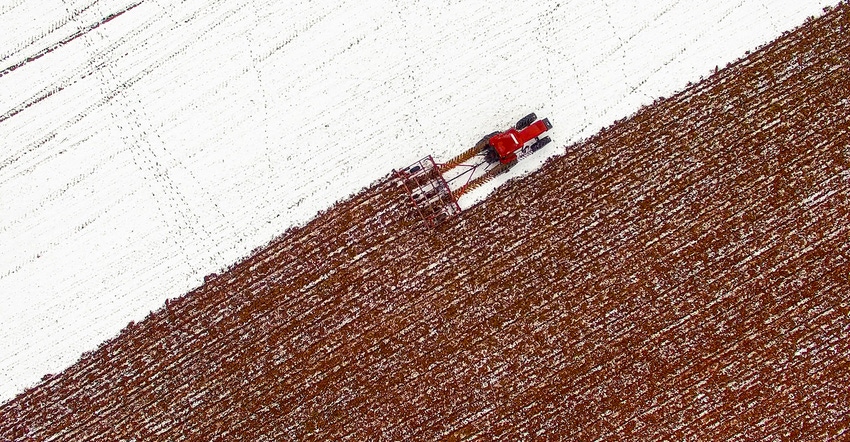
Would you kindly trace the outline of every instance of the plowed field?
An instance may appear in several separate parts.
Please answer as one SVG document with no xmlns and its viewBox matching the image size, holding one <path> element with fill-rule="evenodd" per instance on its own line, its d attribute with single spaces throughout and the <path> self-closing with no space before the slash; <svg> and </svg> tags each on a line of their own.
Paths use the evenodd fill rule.
<svg viewBox="0 0 850 442">
<path fill-rule="evenodd" d="M 576 146 L 528 177 L 511 182 L 436 233 L 415 224 L 392 181 L 380 182 L 285 235 L 248 259 L 133 325 L 71 367 L 0 407 L 0 440 L 314 440 L 553 439 L 818 440 L 847 439 L 850 426 L 850 115 L 850 6 L 844 4 L 671 98 L 661 100 Z"/>
</svg>

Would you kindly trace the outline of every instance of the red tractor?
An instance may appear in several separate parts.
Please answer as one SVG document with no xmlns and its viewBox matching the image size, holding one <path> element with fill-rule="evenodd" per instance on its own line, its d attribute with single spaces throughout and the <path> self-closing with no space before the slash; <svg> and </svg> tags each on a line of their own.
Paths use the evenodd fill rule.
<svg viewBox="0 0 850 442">
<path fill-rule="evenodd" d="M 405 188 L 408 199 L 429 225 L 434 226 L 461 211 L 457 201 L 460 196 L 508 170 L 516 164 L 520 158 L 537 151 L 552 141 L 549 137 L 540 137 L 553 127 L 547 118 L 539 120 L 533 112 L 520 120 L 514 126 L 503 132 L 495 132 L 484 137 L 472 148 L 443 164 L 437 163 L 429 156 L 401 170 L 394 171 L 400 186 Z"/>
<path fill-rule="evenodd" d="M 517 122 L 516 126 L 504 132 L 494 134 L 490 136 L 486 150 L 488 163 L 498 161 L 503 164 L 510 164 L 517 161 L 517 151 L 524 147 L 533 140 L 535 142 L 529 145 L 529 151 L 535 152 L 547 144 L 552 140 L 548 137 L 540 138 L 541 135 L 553 127 L 547 118 L 537 120 L 536 116 L 533 112 Z"/>
</svg>

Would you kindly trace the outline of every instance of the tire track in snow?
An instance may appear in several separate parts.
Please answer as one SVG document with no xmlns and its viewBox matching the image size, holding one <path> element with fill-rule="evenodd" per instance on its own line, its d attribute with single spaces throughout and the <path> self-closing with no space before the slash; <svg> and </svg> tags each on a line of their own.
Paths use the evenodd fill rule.
<svg viewBox="0 0 850 442">
<path fill-rule="evenodd" d="M 3 63 L 7 60 L 36 42 L 51 34 L 76 19 L 101 0 L 95 0 L 95 1 L 79 9 L 72 11 L 67 11 L 68 15 L 50 24 L 48 30 L 37 35 L 31 38 L 28 42 L 20 43 L 17 48 L 12 49 L 5 55 L 0 58 L 0 63 Z M 47 48 L 55 47 L 60 43 L 55 43 Z M 25 3 L 24 1 L 20 1 L 16 6 Z M 0 15 L 4 14 L 6 11 L 0 11 Z"/>
<path fill-rule="evenodd" d="M 45 91 L 38 95 L 10 110 L 0 116 L 0 123 L 5 121 L 60 92 L 78 81 L 83 79 L 89 76 L 108 63 L 108 61 L 104 61 L 84 74 L 75 79 L 69 79 L 60 84 L 48 87 Z M 0 162 L 0 171 L 21 159 L 24 156 L 32 152 L 48 140 L 52 139 L 56 136 L 56 132 L 51 132 L 40 140 L 30 144 L 25 148 Z M 111 14 L 99 22 L 76 34 L 68 39 L 68 42 L 82 36 L 104 24 L 118 17 L 140 5 L 144 1 L 140 1 L 118 12 Z M 34 60 L 51 52 L 65 43 L 63 43 L 55 48 L 49 48 L 36 57 L 32 58 L 18 64 L 22 65 L 26 63 L 30 60 Z M 17 68 L 13 67 L 6 70 L 9 72 Z"/>
<path fill-rule="evenodd" d="M 61 131 L 64 127 L 68 127 L 80 121 L 92 112 L 113 101 L 112 99 L 118 97 L 128 88 L 158 67 L 163 63 L 173 58 L 176 54 L 170 54 L 169 56 L 145 70 L 141 75 L 135 77 L 111 90 L 104 89 L 105 85 L 103 80 L 101 81 L 103 98 L 89 106 L 80 113 L 68 121 L 59 129 L 46 135 L 41 139 L 30 145 L 23 153 L 23 155 L 51 140 L 55 139 L 57 132 Z M 124 36 L 99 53 L 95 52 L 90 53 L 92 62 L 97 61 L 101 63 L 93 64 L 89 64 L 89 68 L 79 79 L 85 78 L 94 74 L 102 74 L 104 68 L 110 70 L 110 57 L 104 57 L 101 55 L 114 53 L 116 48 L 126 42 L 132 42 L 135 35 L 138 35 L 149 27 L 151 23 L 155 23 L 157 20 L 150 20 L 132 33 Z M 49 196 L 48 200 L 57 198 L 68 191 L 74 186 L 80 184 L 98 169 L 106 163 L 105 161 L 93 168 L 86 176 L 77 176 L 63 187 Z M 152 175 L 165 191 L 171 188 L 172 192 L 167 193 L 171 196 L 172 203 L 176 202 L 173 191 L 176 187 L 162 180 L 163 177 L 161 172 L 156 172 Z M 184 219 L 183 226 L 197 235 L 196 231 L 193 227 L 194 223 L 187 218 L 185 211 L 175 206 L 175 212 L 182 214 Z M 18 154 L 0 164 L 0 170 L 17 161 L 22 155 Z M 34 262 L 33 257 L 12 269 L 3 276 L 4 277 L 17 272 L 23 265 Z M 162 212 L 162 208 L 158 206 L 163 221 L 173 226 L 172 219 L 173 217 Z M 16 220 L 11 224 L 18 224 L 29 215 L 40 209 L 36 209 Z M 64 146 L 62 150 L 49 156 L 48 158 L 56 157 L 66 151 L 70 147 Z M 56 245 L 52 243 L 46 250 L 42 250 L 34 254 L 36 258 Z M 103 213 L 100 213 L 83 225 L 84 228 L 96 220 Z M 182 195 L 178 195 L 182 201 L 182 206 L 189 209 L 189 205 Z M 202 11 L 196 11 L 193 15 L 185 20 L 188 21 L 197 17 Z M 57 92 L 62 88 L 58 88 L 46 96 L 41 97 L 40 101 Z M 189 47 L 192 43 L 191 42 L 178 51 L 178 54 Z M 103 24 L 114 18 L 121 14 L 114 14 L 111 18 L 103 21 Z M 207 5 L 211 11 L 216 12 L 214 5 Z M 86 38 L 87 47 L 91 48 L 86 35 L 79 35 Z M 201 243 L 196 236 L 191 243 Z M 230 12 L 230 16 L 238 12 L 238 8 Z M 167 8 L 163 8 L 163 15 L 168 13 Z M 5 225 L 2 230 L 8 230 L 9 225 Z M 182 22 L 175 25 L 175 28 L 181 25 L 186 22 Z M 40 204 L 43 208 L 45 202 L 43 199 Z M 193 272 L 198 273 L 198 269 L 193 267 Z M 121 106 L 126 108 L 127 104 L 122 102 Z M 211 235 L 211 232 L 206 232 L 208 239 Z M 154 161 L 147 164 L 159 164 Z M 139 5 L 137 4 L 128 9 L 128 10 Z M 122 136 L 126 142 L 127 136 Z M 134 160 L 139 159 L 134 154 Z M 180 247 L 185 251 L 185 245 Z M 213 204 L 220 213 L 217 205 Z M 212 28 L 204 33 L 211 32 Z M 116 80 L 113 74 L 111 79 Z M 44 159 L 38 162 L 46 161 L 48 159 Z M 123 153 L 126 149 L 119 151 Z M 81 231 L 82 229 L 78 229 L 75 231 Z"/>
<path fill-rule="evenodd" d="M 5 14 L 13 10 L 19 6 L 28 2 L 28 0 L 14 0 L 14 1 L 4 4 L 0 7 L 0 15 Z"/>
<path fill-rule="evenodd" d="M 197 105 L 199 101 L 213 97 L 239 79 L 256 71 L 259 66 L 286 49 L 289 45 L 301 38 L 329 17 L 345 7 L 345 1 L 330 9 L 326 9 L 324 13 L 310 19 L 300 27 L 287 36 L 270 49 L 255 55 L 252 49 L 252 62 L 236 74 L 226 77 L 213 86 L 208 87 L 205 93 L 193 100 L 188 102 L 182 107 L 174 110 L 172 114 L 163 118 L 167 121 L 187 112 Z M 288 206 L 281 208 L 281 212 L 293 209 L 315 194 L 305 194 Z M 336 57 L 350 50 L 368 36 L 364 36 L 354 40 L 350 45 L 334 55 Z M 221 19 L 217 25 L 236 14 L 239 10 L 237 10 Z M 297 78 L 299 79 L 311 74 L 306 72 Z M 337 159 L 337 162 L 344 163 L 344 160 Z M 213 204 L 215 208 L 220 211 L 217 204 Z M 304 192 L 304 189 L 298 189 L 297 192 Z"/>
<path fill-rule="evenodd" d="M 205 242 L 199 237 L 195 228 L 197 218 L 190 220 L 191 207 L 169 177 L 168 168 L 160 162 L 151 144 L 149 135 L 142 127 L 142 121 L 151 121 L 147 115 L 140 118 L 138 110 L 131 105 L 128 98 L 129 88 L 123 88 L 109 110 L 109 115 L 116 124 L 120 138 L 131 154 L 134 165 L 140 170 L 145 181 L 149 178 L 154 182 L 148 185 L 154 197 L 157 201 L 156 208 L 163 222 L 171 228 L 172 238 L 178 238 L 181 230 L 191 232 L 195 245 Z M 121 81 L 108 64 L 102 69 L 95 70 L 96 74 L 100 79 L 101 94 L 106 95 L 109 91 L 109 85 Z M 185 244 L 175 242 L 175 246 L 181 250 L 193 273 L 198 273 L 198 269 L 193 265 Z M 166 213 L 163 202 L 170 207 L 172 213 Z M 166 197 L 166 202 L 159 198 L 163 193 Z M 207 239 L 212 237 L 211 232 L 206 232 Z M 159 186 L 159 193 L 155 188 Z M 175 226 L 175 222 L 182 225 Z M 144 113 L 143 106 L 140 111 Z M 119 111 L 114 110 L 117 106 Z"/>
<path fill-rule="evenodd" d="M 172 11 L 167 7 L 161 6 L 161 13 L 147 21 L 141 26 L 126 34 L 102 50 L 92 58 L 104 61 L 73 79 L 67 79 L 60 84 L 52 86 L 40 95 L 22 106 L 28 108 L 43 101 L 77 82 L 91 75 L 112 62 L 106 54 L 114 54 L 121 45 L 137 43 L 137 38 L 163 17 L 173 18 Z M 167 63 L 177 58 L 227 20 L 241 12 L 241 7 L 226 11 L 222 17 L 212 26 L 197 34 L 197 39 L 185 43 L 175 51 L 159 59 L 125 82 L 121 87 L 128 88 Z M 108 102 L 110 100 L 99 100 L 94 106 L 90 106 L 56 129 L 45 134 L 42 138 L 31 143 L 0 162 L 0 171 L 30 154 L 49 141 L 55 138 L 57 133 L 80 121 L 92 112 Z M 308 22 L 306 27 L 292 35 L 277 46 L 275 50 L 265 54 L 253 63 L 254 68 L 272 55 L 290 43 L 302 33 L 307 31 L 343 6 L 339 6 Z M 220 11 L 216 7 L 222 0 L 215 3 L 206 4 L 186 17 L 180 17 L 179 21 L 174 21 L 172 27 L 167 31 L 158 32 L 158 34 L 175 32 L 179 28 L 197 19 L 204 13 L 212 14 Z M 224 87 L 242 74 L 225 79 L 204 96 L 214 95 L 217 89 Z M 178 110 L 178 115 L 193 105 L 190 103 Z M 23 109 L 13 109 L 8 113 L 17 114 Z M 8 115 L 4 118 L 0 115 L 0 122 L 13 116 Z M 116 93 L 109 93 L 109 99 L 115 97 Z M 246 68 L 244 73 L 250 69 Z"/>
<path fill-rule="evenodd" d="M 225 88 L 233 82 L 256 69 L 260 65 L 279 53 L 292 43 L 297 40 L 304 34 L 308 32 L 331 15 L 342 9 L 346 2 L 342 2 L 333 9 L 328 10 L 323 14 L 311 19 L 301 27 L 285 37 L 276 44 L 272 48 L 261 53 L 258 57 L 254 58 L 250 66 L 245 66 L 242 71 L 232 76 L 225 78 L 214 86 L 210 87 L 207 92 L 197 99 L 204 99 L 218 94 L 220 90 Z M 196 105 L 196 101 L 188 102 L 183 106 L 173 111 L 171 115 L 165 119 L 171 119 L 175 115 L 182 115 Z M 306 74 L 297 78 L 297 80 L 306 76 Z M 235 15 L 238 11 L 234 10 L 232 15 Z"/>
<path fill-rule="evenodd" d="M 644 21 L 641 26 L 628 36 L 624 38 L 617 36 L 616 37 L 620 43 L 607 52 L 601 55 L 596 63 L 587 66 L 581 74 L 582 77 L 592 72 L 599 72 L 596 68 L 616 53 L 620 51 L 634 39 L 676 8 L 684 0 L 676 0 L 673 4 L 669 5 L 657 14 L 650 20 Z M 610 24 L 610 15 L 607 11 L 607 3 L 606 6 L 606 15 L 608 15 Z"/>
<path fill-rule="evenodd" d="M 632 94 L 635 92 L 657 74 L 671 64 L 690 49 L 698 41 L 709 32 L 709 30 L 705 30 L 680 47 L 682 48 L 675 53 L 670 59 L 660 64 L 645 77 L 633 86 L 632 85 L 630 90 Z M 741 0 L 739 4 L 728 9 L 720 18 L 716 23 L 721 24 L 725 21 L 738 9 L 743 6 L 743 5 L 746 0 Z M 621 100 L 618 104 L 625 100 L 627 96 L 623 96 Z"/>
<path fill-rule="evenodd" d="M 122 90 L 132 86 L 163 65 L 178 57 L 199 40 L 214 30 L 214 27 L 206 29 L 197 35 L 197 39 L 184 44 L 175 51 L 153 62 L 138 73 L 125 81 L 107 95 L 87 107 L 82 111 L 66 121 L 59 127 L 49 132 L 39 139 L 30 143 L 0 162 L 0 171 L 32 153 L 49 141 L 55 138 L 58 133 L 72 126 L 85 118 L 95 110 L 110 102 Z M 51 86 L 36 102 L 40 102 L 47 98 L 89 76 L 90 76 L 114 61 L 106 55 L 116 53 L 118 48 L 126 44 L 132 45 L 136 43 L 136 38 L 141 35 L 164 16 L 169 16 L 169 10 L 163 7 L 160 15 L 145 22 L 141 26 L 126 34 L 96 54 L 93 59 L 102 61 L 89 69 L 71 78 L 64 79 L 60 84 Z M 169 31 L 173 32 L 185 23 L 195 19 L 201 12 L 196 10 L 193 15 L 174 25 Z M 209 9 L 213 9 L 219 3 L 205 5 Z M 239 10 L 233 10 L 227 17 L 235 14 Z M 37 103 L 31 102 L 28 107 Z"/>
<path fill-rule="evenodd" d="M 33 163 L 28 167 L 19 171 L 14 175 L 9 175 L 4 178 L 0 179 L 0 185 L 5 184 L 19 176 L 29 174 L 35 171 L 38 167 L 47 163 L 61 155 L 69 151 L 66 147 L 61 149 L 44 157 Z M 71 144 L 70 147 L 75 147 L 85 141 L 89 140 L 93 136 L 89 135 L 82 140 Z M 46 141 L 53 140 L 51 139 Z"/>
<path fill-rule="evenodd" d="M 38 205 L 29 211 L 16 218 L 9 220 L 4 220 L 5 224 L 0 226 L 0 234 L 20 224 L 37 213 L 47 209 L 47 204 L 52 202 L 60 198 L 76 186 L 83 183 L 94 175 L 106 165 L 112 161 L 118 156 L 128 151 L 129 148 L 117 150 L 87 170 L 73 177 L 58 189 L 49 193 L 39 201 Z M 45 159 L 45 162 L 64 154 L 67 150 L 63 150 Z M 91 138 L 87 137 L 70 146 L 69 149 L 86 142 Z"/>
<path fill-rule="evenodd" d="M 0 280 L 10 276 L 16 273 L 26 265 L 33 263 L 43 255 L 62 245 L 67 239 L 68 235 L 62 235 L 61 239 L 50 242 L 45 246 L 32 253 L 17 265 L 0 275 Z M 138 188 L 120 197 L 113 200 L 110 204 L 99 210 L 82 222 L 71 228 L 72 234 L 78 234 L 99 219 L 105 214 L 110 212 L 130 197 L 137 193 Z M 41 310 L 36 308 L 32 310 L 35 313 Z"/>
<path fill-rule="evenodd" d="M 107 16 L 97 22 L 86 27 L 58 42 L 39 51 L 23 60 L 0 71 L 0 78 L 13 71 L 41 58 L 46 55 L 79 38 L 133 9 L 142 4 L 144 0 L 142 0 Z M 23 110 L 23 108 L 9 115 L 10 111 L 3 115 L 0 115 L 0 123 Z M 37 102 L 43 100 L 44 98 L 37 99 Z M 24 106 L 24 108 L 28 107 L 35 103 Z M 72 18 L 76 16 L 80 14 L 74 14 Z"/>
<path fill-rule="evenodd" d="M 192 215 L 192 207 L 168 175 L 168 171 L 164 167 L 148 138 L 131 141 L 127 136 L 122 136 L 123 142 L 133 144 L 132 149 L 135 166 L 146 176 L 152 177 L 163 193 L 154 192 L 155 196 L 164 194 L 171 209 L 182 221 L 178 221 L 182 227 L 173 227 L 174 217 L 163 211 L 163 205 L 156 205 L 164 222 L 171 225 L 176 237 L 177 230 L 184 230 L 192 233 L 195 245 L 204 243 L 195 227 L 198 216 Z M 232 81 L 246 74 L 268 58 L 272 54 L 268 54 L 258 59 L 252 59 L 251 70 L 247 67 L 237 74 L 210 88 L 210 94 L 215 94 L 218 90 L 227 86 Z M 123 105 L 126 118 L 119 118 L 113 113 L 113 117 L 120 121 L 130 120 L 135 121 L 137 127 L 141 127 L 141 121 L 153 121 L 138 116 L 136 111 Z M 222 25 L 240 12 L 241 8 L 234 8 L 217 19 L 212 27 L 205 30 L 203 34 L 213 32 L 215 28 Z M 182 23 L 187 23 L 198 18 L 202 12 L 218 12 L 213 8 L 208 6 L 207 11 L 201 10 L 195 11 L 189 18 L 182 19 Z M 307 31 L 334 11 L 330 11 L 324 15 L 308 23 Z M 208 196 L 214 209 L 218 212 L 221 219 L 226 219 L 219 206 Z M 204 235 L 208 240 L 214 237 L 212 232 L 201 226 Z M 194 41 L 189 43 L 174 54 L 181 53 L 194 43 Z M 186 169 L 189 175 L 197 181 L 191 169 Z M 187 254 L 185 244 L 178 246 Z M 191 271 L 198 273 L 199 269 L 193 267 Z M 122 94 L 126 94 L 129 88 L 124 88 Z M 115 75 L 111 73 L 111 69 L 107 68 L 111 75 L 115 80 Z M 163 153 L 168 154 L 167 150 L 163 149 Z M 286 44 L 293 40 L 289 39 Z"/>
<path fill-rule="evenodd" d="M 64 85 L 50 87 L 40 94 L 10 110 L 0 116 L 0 123 L 7 120 L 12 117 L 50 97 L 66 88 Z M 0 164 L 0 170 L 4 165 L 6 164 Z"/>
</svg>

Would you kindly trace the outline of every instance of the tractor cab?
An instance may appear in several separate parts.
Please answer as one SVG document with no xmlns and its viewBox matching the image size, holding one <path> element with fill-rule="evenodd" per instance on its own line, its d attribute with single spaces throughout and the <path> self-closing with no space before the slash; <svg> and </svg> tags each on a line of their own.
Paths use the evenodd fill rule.
<svg viewBox="0 0 850 442">
<path fill-rule="evenodd" d="M 518 122 L 515 128 L 511 128 L 504 132 L 494 135 L 489 139 L 489 143 L 493 151 L 489 159 L 493 162 L 497 160 L 503 164 L 508 164 L 517 160 L 517 152 L 527 144 L 533 140 L 535 142 L 530 145 L 530 150 L 533 152 L 538 150 L 550 141 L 547 137 L 542 140 L 538 137 L 553 127 L 547 118 L 535 121 L 537 116 L 531 114 Z"/>
</svg>

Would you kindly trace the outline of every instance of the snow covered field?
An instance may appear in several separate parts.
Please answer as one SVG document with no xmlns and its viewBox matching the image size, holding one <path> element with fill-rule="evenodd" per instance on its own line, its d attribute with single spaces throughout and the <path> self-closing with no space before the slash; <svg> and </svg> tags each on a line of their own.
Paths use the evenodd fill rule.
<svg viewBox="0 0 850 442">
<path fill-rule="evenodd" d="M 548 156 L 661 96 L 668 95 L 818 13 L 833 1 L 663 0 L 651 2 L 525 1 L 521 10 L 509 1 L 399 1 L 335 2 L 326 0 L 286 2 L 234 0 L 48 1 L 3 0 L 0 8 L 0 228 L 0 401 L 7 400 L 48 373 L 59 371 L 136 319 L 201 283 L 204 276 L 227 266 L 277 235 L 382 176 L 429 153 L 442 160 L 468 148 L 484 134 L 504 128 L 532 110 L 554 123 Z M 543 161 L 541 155 L 521 166 L 527 170 Z M 484 188 L 464 204 L 484 196 Z"/>
</svg>

